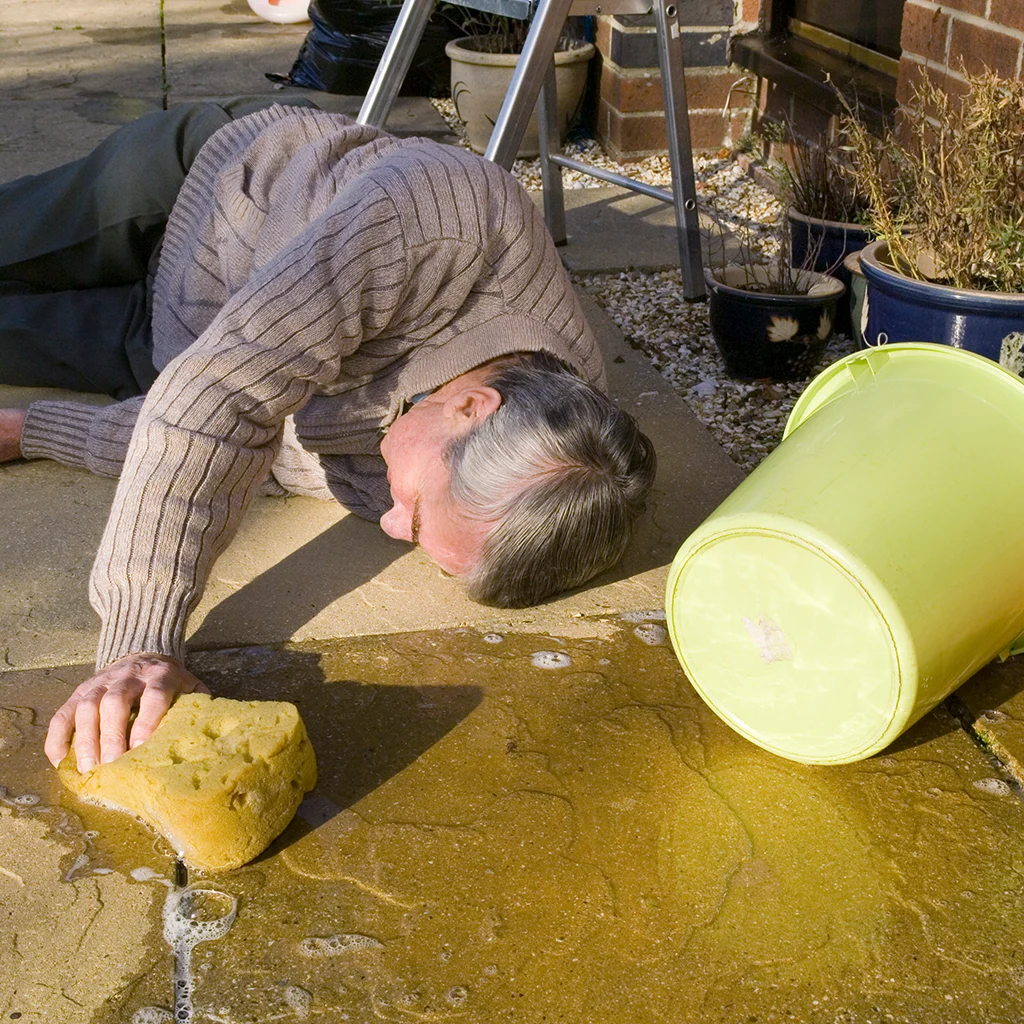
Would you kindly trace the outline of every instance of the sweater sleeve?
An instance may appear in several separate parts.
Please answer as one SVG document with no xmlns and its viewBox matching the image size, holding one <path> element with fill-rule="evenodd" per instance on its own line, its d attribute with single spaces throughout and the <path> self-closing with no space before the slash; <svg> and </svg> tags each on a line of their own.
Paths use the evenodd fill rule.
<svg viewBox="0 0 1024 1024">
<path fill-rule="evenodd" d="M 285 418 L 303 406 L 315 389 L 328 388 L 338 377 L 340 361 L 396 321 L 408 286 L 409 268 L 399 215 L 384 190 L 363 182 L 358 190 L 339 195 L 332 207 L 260 270 L 225 305 L 197 341 L 163 370 L 142 406 L 91 577 L 90 598 L 101 619 L 97 668 L 131 653 L 154 652 L 181 658 L 186 621 L 199 599 L 213 562 L 232 538 L 242 514 L 274 463 Z"/>
<path fill-rule="evenodd" d="M 29 406 L 22 434 L 21 447 L 23 456 L 28 459 L 47 458 L 103 476 L 119 477 L 144 398 L 140 397 L 102 406 L 64 401 L 39 401 Z"/>
</svg>

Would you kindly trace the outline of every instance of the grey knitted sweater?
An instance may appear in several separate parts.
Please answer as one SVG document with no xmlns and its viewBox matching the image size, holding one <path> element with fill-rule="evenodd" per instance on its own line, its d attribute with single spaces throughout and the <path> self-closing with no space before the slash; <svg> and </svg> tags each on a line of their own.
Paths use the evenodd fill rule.
<svg viewBox="0 0 1024 1024">
<path fill-rule="evenodd" d="M 378 448 L 381 437 L 412 396 L 433 389 L 478 364 L 508 352 L 546 350 L 569 362 L 597 386 L 605 384 L 599 352 L 541 218 L 527 194 L 501 168 L 459 149 L 420 139 L 399 140 L 334 114 L 277 106 L 230 123 L 208 141 L 190 170 L 167 226 L 153 292 L 154 362 L 160 373 L 148 396 L 104 407 L 42 401 L 30 407 L 21 444 L 26 458 L 47 457 L 121 478 L 90 580 L 90 598 L 101 619 L 97 668 L 130 653 L 153 652 L 181 658 L 185 628 L 215 560 L 234 535 L 244 510 L 268 479 L 292 493 L 337 497 L 359 514 L 376 519 L 392 505 Z"/>
</svg>

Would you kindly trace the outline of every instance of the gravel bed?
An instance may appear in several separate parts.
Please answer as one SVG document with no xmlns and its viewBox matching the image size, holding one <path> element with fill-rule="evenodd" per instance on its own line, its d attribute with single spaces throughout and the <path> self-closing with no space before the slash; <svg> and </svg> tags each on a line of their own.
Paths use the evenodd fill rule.
<svg viewBox="0 0 1024 1024">
<path fill-rule="evenodd" d="M 706 303 L 688 303 L 683 299 L 680 270 L 661 271 L 625 270 L 617 274 L 573 275 L 575 282 L 601 305 L 634 347 L 645 353 L 735 462 L 749 472 L 780 443 L 788 414 L 808 382 L 745 382 L 729 378 L 711 334 Z M 775 196 L 751 179 L 734 159 L 695 156 L 694 169 L 702 210 L 751 251 L 770 259 L 777 252 L 781 208 Z M 607 157 L 594 139 L 570 139 L 563 149 L 569 155 L 663 188 L 671 185 L 667 157 L 652 157 L 621 165 Z M 815 373 L 855 349 L 855 341 L 844 335 L 834 335 Z M 541 188 L 538 160 L 516 160 L 513 172 L 529 191 Z M 450 100 L 433 100 L 435 106 L 465 145 L 465 134 Z M 564 188 L 600 187 L 603 182 L 567 170 L 563 175 Z"/>
</svg>

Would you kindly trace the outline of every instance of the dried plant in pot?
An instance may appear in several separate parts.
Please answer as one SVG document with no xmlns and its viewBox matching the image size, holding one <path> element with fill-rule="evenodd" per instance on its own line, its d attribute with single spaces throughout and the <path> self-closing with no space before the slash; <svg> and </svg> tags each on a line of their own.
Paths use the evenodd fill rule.
<svg viewBox="0 0 1024 1024">
<path fill-rule="evenodd" d="M 447 43 L 446 52 L 451 61 L 451 93 L 458 117 L 464 122 L 471 148 L 480 154 L 485 151 L 529 29 L 529 22 L 458 7 L 464 14 L 460 24 L 467 36 Z M 587 83 L 589 62 L 596 51 L 593 44 L 574 37 L 573 31 L 566 31 L 560 40 L 554 56 L 560 137 L 564 139 L 568 126 L 582 103 Z M 537 119 L 534 113 L 529 122 L 517 155 L 521 157 L 535 157 L 539 150 Z"/>
<path fill-rule="evenodd" d="M 704 268 L 709 298 L 709 320 L 713 336 L 729 375 L 741 379 L 793 380 L 809 377 L 820 360 L 833 332 L 838 304 L 845 291 L 845 285 L 835 277 L 794 265 L 790 257 L 789 233 L 784 216 L 778 230 L 779 253 L 769 262 L 754 259 L 749 233 L 740 248 L 741 260 Z M 720 233 L 717 252 L 726 252 Z M 806 262 L 812 262 L 816 252 L 809 252 Z M 713 243 L 708 250 L 716 252 Z"/>
<path fill-rule="evenodd" d="M 860 263 L 868 283 L 865 338 L 868 344 L 904 341 L 924 341 L 962 347 L 1003 363 L 1019 354 L 1024 336 L 1024 131 L 1024 81 L 1003 79 L 994 73 L 966 74 L 963 94 L 951 97 L 925 76 L 898 113 L 897 127 L 877 141 L 851 113 L 843 124 L 856 153 L 855 175 L 870 201 L 869 219 L 878 239 L 863 251 Z"/>
<path fill-rule="evenodd" d="M 793 264 L 838 277 L 846 285 L 851 301 L 838 306 L 835 330 L 846 335 L 855 327 L 850 320 L 855 277 L 847 258 L 863 249 L 874 238 L 866 221 L 868 198 L 858 189 L 850 164 L 848 150 L 842 137 L 830 138 L 822 136 L 811 143 L 794 135 L 791 129 L 778 126 L 779 141 L 788 137 L 786 161 L 770 166 L 769 171 L 775 178 L 787 210 Z"/>
</svg>

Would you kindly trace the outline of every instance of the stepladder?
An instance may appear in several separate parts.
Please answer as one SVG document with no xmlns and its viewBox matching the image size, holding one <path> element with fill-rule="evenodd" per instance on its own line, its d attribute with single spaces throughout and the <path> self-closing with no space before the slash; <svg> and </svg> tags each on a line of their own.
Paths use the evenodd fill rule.
<svg viewBox="0 0 1024 1024">
<path fill-rule="evenodd" d="M 539 131 L 539 145 L 545 221 L 557 245 L 567 241 L 562 170 L 570 169 L 670 204 L 674 207 L 684 299 L 696 302 L 705 298 L 699 223 L 688 118 L 679 8 L 690 0 L 637 0 L 456 0 L 462 6 L 530 21 L 529 31 L 483 157 L 510 171 L 531 116 L 536 108 Z M 672 179 L 671 191 L 581 162 L 562 154 L 557 111 L 554 54 L 569 16 L 608 14 L 642 14 L 650 12 L 654 15 L 663 92 L 667 147 Z M 405 0 L 359 114 L 359 123 L 383 127 L 406 75 L 436 0 Z"/>
</svg>

